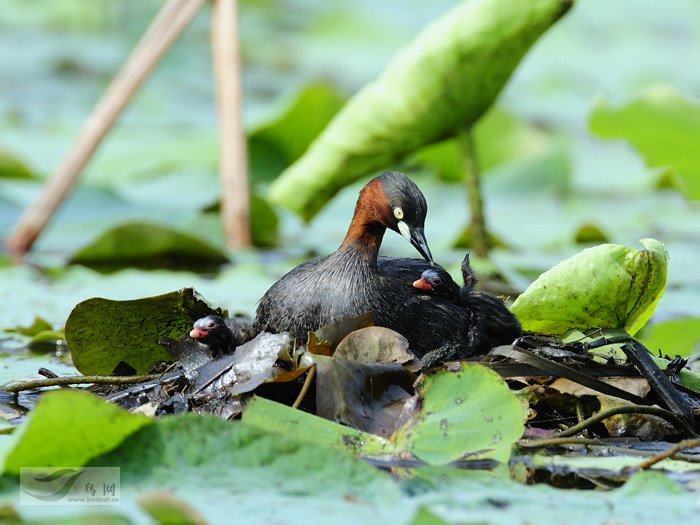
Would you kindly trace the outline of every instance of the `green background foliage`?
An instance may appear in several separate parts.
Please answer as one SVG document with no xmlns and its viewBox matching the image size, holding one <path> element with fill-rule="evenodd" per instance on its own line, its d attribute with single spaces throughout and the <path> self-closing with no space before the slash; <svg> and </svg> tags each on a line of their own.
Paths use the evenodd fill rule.
<svg viewBox="0 0 700 525">
<path fill-rule="evenodd" d="M 246 117 L 250 154 L 254 238 L 259 249 L 235 252 L 225 250 L 217 208 L 220 186 L 216 171 L 218 138 L 209 49 L 209 11 L 205 8 L 146 84 L 85 171 L 80 184 L 39 241 L 26 266 L 13 266 L 0 254 L 0 329 L 31 324 L 37 314 L 60 329 L 76 305 L 94 296 L 127 301 L 192 286 L 217 307 L 252 313 L 258 298 L 278 277 L 311 254 L 333 251 L 343 238 L 362 179 L 343 189 L 308 224 L 268 200 L 271 183 L 296 160 L 350 97 L 382 72 L 393 56 L 429 23 L 458 5 L 454 0 L 381 2 L 371 0 L 303 1 L 291 5 L 277 0 L 240 1 Z M 582 0 L 532 47 L 495 102 L 474 127 L 475 148 L 482 168 L 488 228 L 500 242 L 490 261 L 471 260 L 479 275 L 497 275 L 520 292 L 548 268 L 601 241 L 632 247 L 645 236 L 661 240 L 670 254 L 664 291 L 651 322 L 639 336 L 656 353 L 691 355 L 698 352 L 700 305 L 700 209 L 698 205 L 698 103 L 696 67 L 700 29 L 700 5 L 687 0 Z M 138 496 L 167 487 L 213 522 L 223 517 L 265 523 L 280 515 L 290 521 L 319 522 L 419 523 L 438 518 L 452 523 L 472 521 L 512 523 L 526 515 L 543 522 L 601 523 L 634 517 L 636 523 L 689 522 L 697 516 L 696 502 L 665 476 L 644 472 L 618 491 L 582 493 L 519 485 L 496 476 L 429 467 L 400 482 L 326 443 L 284 436 L 285 428 L 264 428 L 253 418 L 238 425 L 194 416 L 165 418 L 152 424 L 103 404 L 63 397 L 60 392 L 34 413 L 33 425 L 14 436 L 0 436 L 8 473 L 0 481 L 0 495 L 5 503 L 17 500 L 15 471 L 27 458 L 25 447 L 49 457 L 94 465 L 122 465 L 125 505 L 120 511 L 136 521 L 145 519 Z M 87 114 L 162 3 L 158 0 L 56 0 L 42 3 L 6 0 L 0 15 L 0 236 L 4 238 L 73 142 Z M 449 138 L 375 169 L 397 168 L 409 173 L 424 191 L 430 206 L 425 230 L 435 257 L 457 276 L 465 248 L 455 246 L 468 221 L 458 142 Z M 216 262 L 219 255 L 231 261 L 218 269 L 173 268 L 166 260 L 138 269 L 119 261 L 107 274 L 75 262 L 97 238 L 109 238 L 124 223 L 166 225 L 175 237 L 205 242 Z M 1 381 L 33 374 L 40 365 L 62 374 L 72 368 L 53 356 L 28 356 L 10 339 L 0 341 L 6 359 Z M 416 256 L 403 240 L 389 232 L 382 247 L 385 254 Z M 25 516 L 39 520 L 52 516 L 36 509 Z M 136 255 L 146 260 L 150 248 L 146 242 Z M 224 517 L 217 510 L 223 501 L 229 509 Z"/>
</svg>

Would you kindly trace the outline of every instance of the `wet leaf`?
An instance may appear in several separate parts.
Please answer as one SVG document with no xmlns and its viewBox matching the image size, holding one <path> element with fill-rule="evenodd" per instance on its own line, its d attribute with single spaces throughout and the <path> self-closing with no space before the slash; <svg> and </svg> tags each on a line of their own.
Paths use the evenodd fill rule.
<svg viewBox="0 0 700 525">
<path fill-rule="evenodd" d="M 653 239 L 643 239 L 644 250 L 637 250 L 614 244 L 606 244 L 587 249 L 557 265 L 543 274 L 514 302 L 512 310 L 522 324 L 524 330 L 544 333 L 561 334 L 570 329 L 586 330 L 592 328 L 621 328 L 633 335 L 642 327 L 651 316 L 665 289 L 668 255 L 662 243 Z"/>
<path fill-rule="evenodd" d="M 338 345 L 334 354 L 335 358 L 357 361 L 367 363 L 392 363 L 403 364 L 415 358 L 408 350 L 408 340 L 400 334 L 390 329 L 383 327 L 372 326 L 356 330 L 348 334 Z"/>
<path fill-rule="evenodd" d="M 512 445 L 523 435 L 525 411 L 520 402 L 497 373 L 476 364 L 462 363 L 458 371 L 447 370 L 424 376 L 417 389 L 420 400 L 415 403 L 416 410 L 391 439 L 398 446 L 432 465 L 443 465 L 466 456 L 472 459 L 493 459 L 506 463 L 510 457 Z"/>
<path fill-rule="evenodd" d="M 415 376 L 399 364 L 355 361 L 337 357 L 343 343 L 332 357 L 317 356 L 315 359 L 317 368 L 316 395 L 317 415 L 353 428 L 385 437 L 389 437 L 401 422 L 399 416 L 403 410 L 404 402 L 411 397 Z"/>
<path fill-rule="evenodd" d="M 44 394 L 24 425 L 12 436 L 13 444 L 6 450 L 3 472 L 18 474 L 21 467 L 54 467 L 65 466 L 78 467 L 86 465 L 88 461 L 117 447 L 129 436 L 139 429 L 150 424 L 151 420 L 142 416 L 134 415 L 91 394 L 70 390 L 58 390 Z"/>
<path fill-rule="evenodd" d="M 74 264 L 81 264 L 89 267 L 108 270 L 126 266 L 134 266 L 152 268 L 207 268 L 219 266 L 229 260 L 223 252 L 200 239 L 164 226 L 153 223 L 137 222 L 129 222 L 117 226 L 105 232 L 95 240 L 72 255 L 70 261 Z"/>
<path fill-rule="evenodd" d="M 689 97 L 668 86 L 657 86 L 625 106 L 616 108 L 601 100 L 593 110 L 589 124 L 590 131 L 599 137 L 611 139 L 625 139 L 638 149 L 648 165 L 655 167 L 671 166 L 676 169 L 681 181 L 683 193 L 693 199 L 700 199 L 700 160 L 697 154 L 697 145 L 700 141 L 700 101 Z"/>
<path fill-rule="evenodd" d="M 74 366 L 85 375 L 108 375 L 122 362 L 134 369 L 137 374 L 145 374 L 154 364 L 164 361 L 168 361 L 172 358 L 158 343 L 161 337 L 167 336 L 175 339 L 189 332 L 194 321 L 199 318 L 211 314 L 226 316 L 221 310 L 214 310 L 191 289 L 187 288 L 176 292 L 134 300 L 118 301 L 101 298 L 94 298 L 81 302 L 73 309 L 66 322 L 66 340 L 71 350 Z"/>
<path fill-rule="evenodd" d="M 270 188 L 271 200 L 289 207 L 307 220 L 311 219 L 338 190 L 370 172 L 389 167 L 405 155 L 424 145 L 440 140 L 474 124 L 491 105 L 522 57 L 543 32 L 569 9 L 571 3 L 561 0 L 540 0 L 525 3 L 514 0 L 482 0 L 461 3 L 425 28 L 409 45 L 397 54 L 380 78 L 366 86 L 354 96 L 310 147 L 306 154 L 282 174 Z"/>
</svg>

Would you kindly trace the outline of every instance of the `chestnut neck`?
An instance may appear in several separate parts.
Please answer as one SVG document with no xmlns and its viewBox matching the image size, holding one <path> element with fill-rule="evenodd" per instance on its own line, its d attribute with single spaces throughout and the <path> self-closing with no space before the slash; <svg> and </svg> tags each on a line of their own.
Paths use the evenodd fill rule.
<svg viewBox="0 0 700 525">
<path fill-rule="evenodd" d="M 388 206 L 380 181 L 372 180 L 361 190 L 350 225 L 344 240 L 340 247 L 339 251 L 351 251 L 362 256 L 363 260 L 376 264 L 379 250 L 386 228 L 387 220 Z"/>
</svg>

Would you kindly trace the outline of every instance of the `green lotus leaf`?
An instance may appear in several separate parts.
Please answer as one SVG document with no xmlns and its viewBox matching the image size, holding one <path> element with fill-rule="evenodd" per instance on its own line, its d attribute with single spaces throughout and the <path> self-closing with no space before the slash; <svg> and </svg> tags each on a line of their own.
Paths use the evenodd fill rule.
<svg viewBox="0 0 700 525">
<path fill-rule="evenodd" d="M 624 139 L 637 149 L 648 165 L 654 167 L 667 167 L 660 180 L 660 187 L 678 187 L 685 196 L 696 200 L 700 199 L 700 158 L 697 154 L 697 146 L 700 139 L 700 101 L 696 98 L 691 98 L 669 86 L 661 85 L 649 89 L 638 98 L 621 107 L 615 107 L 604 100 L 600 100 L 592 111 L 589 126 L 591 133 L 604 139 Z"/>
<path fill-rule="evenodd" d="M 462 2 L 427 27 L 406 47 L 398 53 L 381 76 L 358 92 L 335 117 L 302 157 L 280 175 L 270 187 L 270 200 L 288 207 L 306 219 L 311 219 L 335 193 L 348 184 L 373 171 L 390 167 L 399 159 L 424 145 L 438 141 L 471 127 L 492 104 L 521 59 L 542 33 L 561 17 L 573 3 L 569 0 L 475 0 Z"/>
<path fill-rule="evenodd" d="M 72 255 L 70 261 L 74 264 L 80 264 L 100 270 L 112 270 L 127 266 L 137 266 L 149 268 L 179 268 L 198 269 L 218 266 L 229 261 L 226 254 L 221 250 L 191 234 L 179 231 L 168 226 L 149 222 L 135 221 L 117 225 L 102 234 L 95 240 Z"/>
<path fill-rule="evenodd" d="M 163 337 L 178 338 L 189 331 L 195 320 L 208 314 L 227 315 L 223 310 L 211 308 L 191 287 L 152 297 L 121 301 L 96 297 L 83 301 L 75 306 L 66 321 L 65 338 L 70 348 L 74 366 L 85 375 L 110 375 L 119 367 L 130 369 L 139 374 L 145 374 L 157 363 L 171 360 L 172 356 L 157 342 Z"/>
<path fill-rule="evenodd" d="M 633 335 L 648 321 L 664 291 L 666 282 L 668 254 L 662 243 L 654 239 L 642 239 L 643 251 L 614 244 L 605 244 L 587 249 L 560 263 L 540 276 L 513 304 L 512 311 L 520 320 L 524 330 L 543 333 L 560 334 L 570 329 L 609 328 L 623 329 Z"/>
</svg>

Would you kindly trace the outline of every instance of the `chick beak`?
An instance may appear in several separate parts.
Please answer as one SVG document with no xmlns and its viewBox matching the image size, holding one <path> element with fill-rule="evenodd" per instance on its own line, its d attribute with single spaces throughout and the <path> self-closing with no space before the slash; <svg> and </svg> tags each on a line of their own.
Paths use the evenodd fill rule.
<svg viewBox="0 0 700 525">
<path fill-rule="evenodd" d="M 421 278 L 413 282 L 412 286 L 415 288 L 426 291 L 432 291 L 433 289 L 432 285 L 427 281 L 423 278 L 421 276 Z"/>
<path fill-rule="evenodd" d="M 415 228 L 411 229 L 410 236 L 410 242 L 426 260 L 430 262 L 431 265 L 433 265 L 433 259 L 426 239 L 424 233 L 423 228 Z"/>
<path fill-rule="evenodd" d="M 198 328 L 193 328 L 189 334 L 191 338 L 196 339 L 202 338 L 206 336 L 207 334 L 208 333 Z"/>
</svg>

